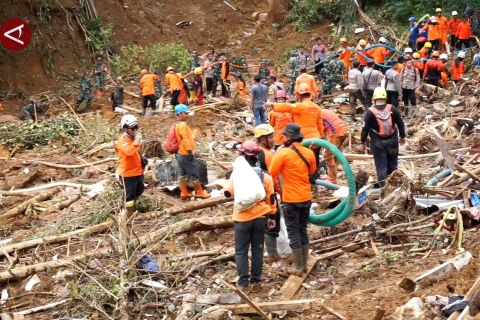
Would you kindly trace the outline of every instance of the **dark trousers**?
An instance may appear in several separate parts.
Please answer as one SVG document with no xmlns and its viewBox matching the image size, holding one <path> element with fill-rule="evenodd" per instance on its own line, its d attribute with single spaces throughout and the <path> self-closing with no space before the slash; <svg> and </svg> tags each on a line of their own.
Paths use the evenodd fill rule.
<svg viewBox="0 0 480 320">
<path fill-rule="evenodd" d="M 291 249 L 299 249 L 304 246 L 309 244 L 309 240 L 307 230 L 307 225 L 311 204 L 311 200 L 306 202 L 296 203 L 283 203 L 284 212 L 284 216 Z"/>
<path fill-rule="evenodd" d="M 221 82 L 222 96 L 227 98 L 230 97 L 230 84 L 231 84 L 230 80 L 222 80 Z"/>
<path fill-rule="evenodd" d="M 179 103 L 178 99 L 181 92 L 181 90 L 179 89 L 175 89 L 171 94 L 171 100 L 170 104 L 174 107 L 179 104 Z"/>
<path fill-rule="evenodd" d="M 278 238 L 280 230 L 280 220 L 281 214 L 279 209 L 277 207 L 277 209 L 274 215 L 270 215 L 269 219 L 274 219 L 276 223 L 274 228 L 270 229 L 267 226 L 265 233 L 267 235 L 271 237 Z"/>
<path fill-rule="evenodd" d="M 212 81 L 212 96 L 215 96 L 217 91 L 218 83 L 222 83 L 222 91 L 223 89 L 223 83 L 220 77 L 215 75 Z M 223 91 L 222 92 L 223 94 Z"/>
<path fill-rule="evenodd" d="M 213 84 L 213 78 L 209 77 L 207 77 L 206 80 L 206 91 L 207 93 L 211 93 L 212 92 Z"/>
<path fill-rule="evenodd" d="M 372 102 L 373 94 L 374 90 L 367 89 L 366 91 L 365 89 L 365 105 L 364 105 L 366 110 L 372 106 Z"/>
<path fill-rule="evenodd" d="M 249 283 L 259 283 L 261 279 L 263 263 L 264 234 L 266 226 L 266 217 L 262 217 L 252 220 L 243 222 L 235 221 L 234 224 L 235 250 L 235 258 L 237 271 L 239 278 L 238 285 L 242 287 L 247 287 Z M 248 252 L 251 248 L 251 269 L 250 276 L 249 278 L 248 265 Z"/>
<path fill-rule="evenodd" d="M 387 91 L 387 104 L 390 104 L 398 108 L 399 104 L 399 93 L 396 91 Z"/>
<path fill-rule="evenodd" d="M 322 60 L 316 60 L 315 62 L 314 60 L 315 68 L 315 72 L 318 76 L 319 75 L 323 66 L 323 64 L 317 64 Z"/>
<path fill-rule="evenodd" d="M 432 45 L 432 49 L 435 50 L 435 51 L 440 49 L 441 40 L 439 39 L 435 40 L 432 40 L 430 41 Z"/>
<path fill-rule="evenodd" d="M 125 190 L 125 202 L 130 202 L 128 201 L 136 200 L 144 191 L 144 176 L 142 175 L 143 176 L 125 177 L 121 177 L 121 182 L 122 180 Z"/>
<path fill-rule="evenodd" d="M 147 95 L 142 97 L 142 108 L 144 111 L 147 107 L 149 102 L 151 107 L 153 111 L 154 110 L 156 109 L 156 98 L 154 94 L 150 94 L 152 95 Z"/>
<path fill-rule="evenodd" d="M 451 49 L 454 49 L 456 46 L 458 39 L 455 35 L 450 35 L 450 43 Z"/>
<path fill-rule="evenodd" d="M 355 115 L 356 113 L 357 100 L 361 100 L 360 101 L 363 105 L 365 104 L 365 100 L 363 94 L 361 90 L 349 90 L 349 100 L 351 108 L 351 115 Z"/>
<path fill-rule="evenodd" d="M 463 46 L 466 48 L 469 48 L 471 46 L 470 43 L 470 39 L 458 39 L 456 44 L 456 48 L 460 50 L 464 47 Z"/>
<path fill-rule="evenodd" d="M 408 105 L 416 106 L 416 99 L 415 90 L 413 89 L 407 89 L 403 88 L 402 91 L 403 101 L 405 106 L 410 106 Z"/>
<path fill-rule="evenodd" d="M 436 86 L 440 86 L 439 81 L 439 79 L 437 78 L 428 78 L 427 76 L 426 81 L 426 83 L 429 84 Z"/>
<path fill-rule="evenodd" d="M 199 179 L 199 167 L 198 162 L 193 155 L 182 155 L 177 153 L 175 156 L 178 164 L 180 173 L 180 177 L 186 177 L 187 181 L 191 181 Z"/>
<path fill-rule="evenodd" d="M 397 169 L 398 163 L 399 144 L 396 132 L 391 138 L 375 138 L 377 137 L 371 139 L 370 147 L 372 152 L 377 173 L 377 177 L 379 185 L 382 186 L 384 185 L 386 180 L 391 173 Z"/>
</svg>

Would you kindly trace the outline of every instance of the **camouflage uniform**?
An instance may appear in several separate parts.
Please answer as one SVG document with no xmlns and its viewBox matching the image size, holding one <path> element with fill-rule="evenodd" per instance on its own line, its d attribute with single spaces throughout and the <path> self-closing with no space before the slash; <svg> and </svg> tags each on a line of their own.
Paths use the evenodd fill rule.
<svg viewBox="0 0 480 320">
<path fill-rule="evenodd" d="M 323 81 L 323 94 L 331 94 L 333 90 L 337 84 L 343 85 L 343 81 L 342 74 L 346 74 L 346 68 L 344 63 L 338 58 L 334 58 L 328 62 L 322 69 L 320 74 Z"/>
<path fill-rule="evenodd" d="M 39 118 L 44 119 L 47 108 L 47 103 L 43 102 L 37 103 L 32 100 L 27 101 L 27 105 L 23 108 L 23 112 L 25 116 L 25 120 L 32 120 L 34 121 L 36 119 L 35 112 L 37 113 L 37 118 Z"/>
<path fill-rule="evenodd" d="M 195 50 L 192 54 L 192 61 L 190 69 L 190 71 L 193 71 L 195 68 L 200 67 L 200 54 L 196 51 Z"/>
<path fill-rule="evenodd" d="M 80 104 L 84 101 L 86 101 L 86 110 L 89 111 L 91 110 L 91 103 L 93 98 L 92 93 L 92 84 L 89 77 L 87 76 L 83 76 L 85 77 L 82 77 L 79 84 L 80 90 L 80 94 L 75 104 L 75 111 L 78 111 Z"/>
<path fill-rule="evenodd" d="M 97 61 L 94 66 L 95 82 L 95 87 L 103 90 L 103 88 L 105 84 L 105 67 L 102 61 Z"/>
<path fill-rule="evenodd" d="M 287 89 L 287 93 L 289 94 L 293 94 L 295 89 L 295 85 L 296 79 L 299 76 L 300 72 L 300 60 L 297 52 L 293 50 L 291 56 L 289 60 L 289 64 L 290 74 L 289 72 L 290 80 L 290 85 Z"/>
<path fill-rule="evenodd" d="M 158 100 L 162 95 L 163 94 L 163 90 L 161 85 L 160 74 L 156 71 L 153 73 L 158 76 L 157 77 L 156 81 L 155 79 L 154 82 L 155 98 Z"/>
<path fill-rule="evenodd" d="M 219 83 L 222 83 L 221 74 L 221 64 L 219 63 L 212 66 L 212 67 L 214 71 L 213 81 L 212 88 L 212 96 L 214 96 L 216 95 L 217 87 Z M 212 63 L 218 62 L 219 61 L 219 57 L 215 57 L 212 59 Z"/>
</svg>

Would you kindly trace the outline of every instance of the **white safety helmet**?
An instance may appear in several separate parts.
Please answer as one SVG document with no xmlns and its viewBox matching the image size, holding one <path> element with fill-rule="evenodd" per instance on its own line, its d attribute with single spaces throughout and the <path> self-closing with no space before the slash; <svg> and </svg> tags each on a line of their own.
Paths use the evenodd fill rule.
<svg viewBox="0 0 480 320">
<path fill-rule="evenodd" d="M 435 23 L 439 22 L 438 21 L 436 17 L 431 17 L 430 20 L 430 22 Z"/>
<path fill-rule="evenodd" d="M 405 47 L 404 53 L 407 53 L 405 54 L 409 53 L 413 53 L 413 52 L 412 48 L 408 47 L 406 49 Z"/>
<path fill-rule="evenodd" d="M 461 51 L 458 53 L 458 57 L 461 58 L 465 58 L 465 51 Z"/>
<path fill-rule="evenodd" d="M 452 11 L 452 16 L 457 16 L 458 14 L 458 12 L 456 11 Z"/>
<path fill-rule="evenodd" d="M 133 128 L 136 126 L 138 126 L 138 121 L 136 117 L 132 115 L 124 115 L 121 120 L 121 124 L 120 122 L 122 128 Z"/>
<path fill-rule="evenodd" d="M 385 37 L 380 37 L 379 42 L 382 43 L 387 43 L 387 41 Z"/>
<path fill-rule="evenodd" d="M 442 60 L 448 60 L 448 55 L 446 53 L 442 53 L 439 58 Z"/>
</svg>

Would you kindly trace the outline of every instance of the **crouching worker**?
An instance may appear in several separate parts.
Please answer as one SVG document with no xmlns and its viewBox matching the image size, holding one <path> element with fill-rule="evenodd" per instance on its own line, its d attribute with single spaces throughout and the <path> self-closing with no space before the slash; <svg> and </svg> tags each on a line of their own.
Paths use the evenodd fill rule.
<svg viewBox="0 0 480 320">
<path fill-rule="evenodd" d="M 131 214 L 135 211 L 136 201 L 140 195 L 144 192 L 144 168 L 147 163 L 146 158 L 142 158 L 140 154 L 142 137 L 138 130 L 139 129 L 138 122 L 135 116 L 131 115 L 124 115 L 121 120 L 121 126 L 123 130 L 123 134 L 117 142 L 115 147 L 115 151 L 118 155 L 119 159 L 119 163 L 116 174 L 124 186 L 125 202 L 126 211 Z"/>
<path fill-rule="evenodd" d="M 271 219 L 267 219 L 266 215 L 270 215 L 275 212 L 274 199 L 274 192 L 273 181 L 271 177 L 257 165 L 260 149 L 255 141 L 244 141 L 239 149 L 240 155 L 243 156 L 247 163 L 238 158 L 235 162 L 232 175 L 225 185 L 224 192 L 226 197 L 234 197 L 235 201 L 233 217 L 234 223 L 235 251 L 236 268 L 239 278 L 237 282 L 237 287 L 243 291 L 256 292 L 260 290 L 260 285 L 263 263 L 263 254 L 265 230 L 267 226 L 271 228 L 275 228 L 275 220 Z M 242 200 L 237 198 L 240 191 L 234 189 L 239 188 L 241 184 L 251 187 L 252 181 L 257 175 L 260 180 L 265 192 L 265 198 L 257 201 L 252 200 L 253 204 L 243 205 Z M 248 253 L 250 248 L 251 250 L 251 266 L 249 275 L 248 260 Z M 248 175 L 251 166 L 254 172 L 250 175 Z"/>
<path fill-rule="evenodd" d="M 283 132 L 286 139 L 284 147 L 278 150 L 273 157 L 269 171 L 275 180 L 280 174 L 283 178 L 282 199 L 284 216 L 293 257 L 293 267 L 288 270 L 289 273 L 300 276 L 307 271 L 307 267 L 309 251 L 309 238 L 307 232 L 307 223 L 310 211 L 312 195 L 310 181 L 310 175 L 316 173 L 317 168 L 315 156 L 313 151 L 301 145 L 303 138 L 300 126 L 292 123 L 286 126 Z"/>
<path fill-rule="evenodd" d="M 190 199 L 192 195 L 188 189 L 188 181 L 193 185 L 195 192 L 195 197 L 205 199 L 210 197 L 210 194 L 204 191 L 199 179 L 199 165 L 194 155 L 195 149 L 195 144 L 192 132 L 187 123 L 190 111 L 186 105 L 182 104 L 177 104 L 174 109 L 177 120 L 175 127 L 175 136 L 178 143 L 178 150 L 175 155 L 180 171 L 179 185 L 181 192 L 181 198 L 185 200 Z"/>
</svg>

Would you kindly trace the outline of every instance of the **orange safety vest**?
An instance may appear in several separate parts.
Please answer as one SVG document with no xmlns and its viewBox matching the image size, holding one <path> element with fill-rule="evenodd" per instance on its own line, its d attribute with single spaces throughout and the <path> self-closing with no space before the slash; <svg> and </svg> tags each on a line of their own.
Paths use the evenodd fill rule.
<svg viewBox="0 0 480 320">
<path fill-rule="evenodd" d="M 458 26 L 456 35 L 459 40 L 469 40 L 471 37 L 472 36 L 471 27 L 469 22 L 463 22 L 462 20 Z"/>
<path fill-rule="evenodd" d="M 459 61 L 458 66 L 457 64 L 457 60 L 454 60 L 452 64 L 452 78 L 454 81 L 458 81 L 464 75 L 465 71 L 464 61 Z"/>
<path fill-rule="evenodd" d="M 460 22 L 460 20 L 456 18 L 452 18 L 449 22 L 449 33 L 452 35 L 456 35 L 458 28 L 458 26 Z"/>
<path fill-rule="evenodd" d="M 370 129 L 379 136 L 382 137 L 389 137 L 395 133 L 395 126 L 393 125 L 392 112 L 392 105 L 387 104 L 384 110 L 380 110 L 372 106 L 368 109 L 375 115 L 379 128 L 379 132 L 373 129 Z"/>
</svg>

